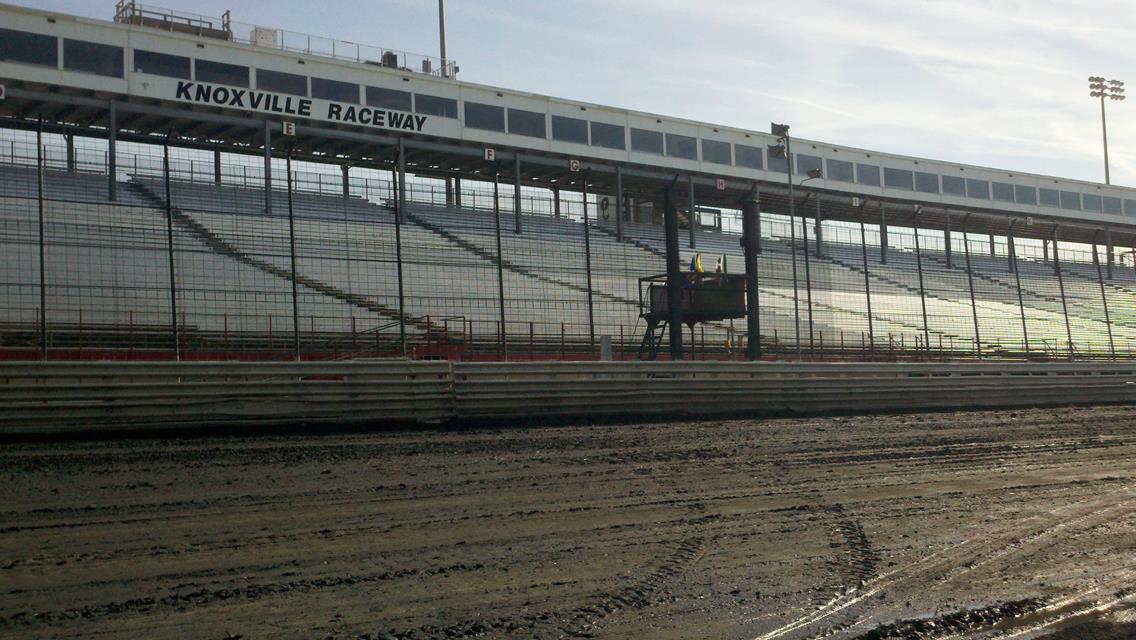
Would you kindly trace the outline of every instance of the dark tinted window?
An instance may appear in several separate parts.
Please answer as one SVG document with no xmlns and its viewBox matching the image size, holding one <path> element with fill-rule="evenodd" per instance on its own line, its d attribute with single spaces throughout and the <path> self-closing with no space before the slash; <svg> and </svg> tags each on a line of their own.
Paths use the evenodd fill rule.
<svg viewBox="0 0 1136 640">
<path fill-rule="evenodd" d="M 308 96 L 307 80 L 306 76 L 268 70 L 257 69 L 257 88 L 264 91 L 301 96 Z"/>
<path fill-rule="evenodd" d="M 594 146 L 623 150 L 626 148 L 625 143 L 625 130 L 623 126 L 609 124 L 597 122 L 591 122 L 591 144 Z"/>
<path fill-rule="evenodd" d="M 1121 199 L 1107 196 L 1103 198 L 1103 212 L 1109 214 L 1121 214 Z"/>
<path fill-rule="evenodd" d="M 661 155 L 664 153 L 664 135 L 660 132 L 631 128 L 631 150 Z"/>
<path fill-rule="evenodd" d="M 505 132 L 504 111 L 503 107 L 472 102 L 464 102 L 465 126 L 472 128 Z"/>
<path fill-rule="evenodd" d="M 1044 206 L 1057 207 L 1059 206 L 1059 198 L 1057 190 L 1042 188 L 1038 188 L 1039 204 Z"/>
<path fill-rule="evenodd" d="M 822 166 L 822 162 L 821 158 L 815 156 L 802 154 L 794 154 L 796 162 L 796 171 L 802 176 L 813 170 L 821 170 Z"/>
<path fill-rule="evenodd" d="M 913 190 L 913 173 L 910 171 L 892 168 L 884 168 L 884 186 L 904 190 Z"/>
<path fill-rule="evenodd" d="M 1136 216 L 1136 200 L 1128 199 L 1124 199 L 1124 208 L 1126 215 L 1131 216 Z"/>
<path fill-rule="evenodd" d="M 453 99 L 421 94 L 415 94 L 415 111 L 421 114 L 452 118 L 458 118 L 457 100 Z"/>
<path fill-rule="evenodd" d="M 737 166 L 756 169 L 763 169 L 763 157 L 762 150 L 758 147 L 743 145 L 735 145 L 735 161 Z"/>
<path fill-rule="evenodd" d="M 880 186 L 880 171 L 879 167 L 861 164 L 856 164 L 857 183 L 872 186 Z"/>
<path fill-rule="evenodd" d="M 553 139 L 563 141 L 584 144 L 588 144 L 588 132 L 587 121 L 580 119 L 562 116 L 554 115 L 551 118 Z"/>
<path fill-rule="evenodd" d="M 854 182 L 854 171 L 853 164 L 847 161 L 828 159 L 826 162 L 827 174 L 826 179 L 833 180 L 844 182 Z"/>
<path fill-rule="evenodd" d="M 993 182 L 991 185 L 992 198 L 997 201 L 1014 202 L 1014 189 L 1013 185 L 999 182 Z"/>
<path fill-rule="evenodd" d="M 697 139 L 693 137 L 669 133 L 665 135 L 666 141 L 666 155 L 679 158 L 697 160 Z"/>
<path fill-rule="evenodd" d="M 1082 197 L 1083 207 L 1085 211 L 1098 212 L 1102 212 L 1102 206 L 1101 195 L 1084 194 Z"/>
<path fill-rule="evenodd" d="M 1034 205 L 1037 204 L 1037 193 L 1035 188 L 1025 186 L 1015 185 L 1015 201 L 1020 204 Z"/>
<path fill-rule="evenodd" d="M 408 112 L 412 111 L 411 95 L 409 92 L 370 86 L 365 86 L 365 102 L 368 106 L 384 108 Z"/>
<path fill-rule="evenodd" d="M 194 60 L 195 68 L 195 77 L 197 81 L 243 87 L 249 87 L 249 68 L 242 66 L 198 59 Z"/>
<path fill-rule="evenodd" d="M 773 172 L 788 173 L 788 161 L 786 158 L 777 156 L 785 151 L 784 147 L 776 145 L 770 145 L 768 148 L 768 170 Z"/>
<path fill-rule="evenodd" d="M 982 180 L 968 178 L 966 181 L 967 196 L 971 198 L 984 199 L 990 199 L 989 188 L 989 182 Z"/>
<path fill-rule="evenodd" d="M 191 79 L 191 58 L 141 50 L 134 50 L 134 71 L 176 78 Z"/>
<path fill-rule="evenodd" d="M 547 138 L 545 113 L 541 113 L 509 108 L 508 111 L 508 127 L 509 133 L 540 138 Z"/>
<path fill-rule="evenodd" d="M 1081 207 L 1080 194 L 1074 192 L 1060 191 L 1060 208 L 1070 210 L 1079 210 Z"/>
<path fill-rule="evenodd" d="M 119 78 L 123 77 L 124 69 L 124 50 L 119 47 L 78 40 L 64 39 L 64 69 L 93 73 L 99 75 Z"/>
<path fill-rule="evenodd" d="M 12 62 L 19 62 L 57 67 L 58 60 L 57 49 L 57 38 L 50 36 L 0 28 L 0 60 Z"/>
<path fill-rule="evenodd" d="M 965 197 L 966 193 L 965 180 L 957 176 L 942 176 L 941 180 L 942 184 L 942 190 L 943 194 Z"/>
<path fill-rule="evenodd" d="M 915 184 L 915 190 L 924 193 L 939 193 L 939 179 L 938 175 L 924 172 L 914 172 Z"/>
<path fill-rule="evenodd" d="M 311 93 L 312 97 L 332 101 L 352 103 L 358 103 L 360 94 L 359 85 L 340 81 L 317 78 L 311 78 Z"/>
<path fill-rule="evenodd" d="M 732 164 L 731 145 L 727 142 L 704 139 L 701 144 L 703 161 L 717 164 L 728 165 Z"/>
</svg>

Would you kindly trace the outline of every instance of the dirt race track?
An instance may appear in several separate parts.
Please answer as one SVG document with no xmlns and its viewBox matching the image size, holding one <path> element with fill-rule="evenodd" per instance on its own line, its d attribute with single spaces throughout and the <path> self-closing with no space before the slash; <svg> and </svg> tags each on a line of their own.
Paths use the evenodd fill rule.
<svg viewBox="0 0 1136 640">
<path fill-rule="evenodd" d="M 0 512 L 0 638 L 724 638 L 728 639 L 1037 637 L 1111 639 L 1136 637 L 1136 406 L 1047 410 L 627 425 L 488 428 L 366 433 L 258 435 L 4 443 L 0 455 L 5 497 Z"/>
</svg>

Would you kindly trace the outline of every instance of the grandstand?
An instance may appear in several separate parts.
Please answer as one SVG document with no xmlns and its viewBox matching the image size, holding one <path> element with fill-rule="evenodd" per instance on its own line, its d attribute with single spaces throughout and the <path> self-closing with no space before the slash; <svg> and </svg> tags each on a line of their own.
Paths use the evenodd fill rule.
<svg viewBox="0 0 1136 640">
<path fill-rule="evenodd" d="M 113 24 L 1 5 L 5 56 L 0 71 L 0 248 L 6 257 L 0 282 L 0 357 L 11 359 L 334 359 L 399 356 L 454 359 L 595 359 L 606 335 L 616 359 L 637 359 L 646 326 L 643 281 L 700 254 L 709 271 L 721 257 L 728 273 L 743 273 L 743 202 L 760 201 L 756 293 L 762 357 L 845 360 L 1132 358 L 1136 348 L 1136 190 L 797 141 L 791 168 L 766 151 L 774 136 L 463 83 L 438 64 L 416 68 L 378 52 L 383 64 L 247 41 L 235 33 L 155 29 L 154 14 L 121 14 Z M 746 319 L 687 324 L 684 358 L 739 359 L 746 352 Z M 239 95 L 302 101 L 309 115 L 224 104 Z M 680 224 L 677 253 L 668 253 L 667 218 Z M 370 122 L 342 120 L 347 108 L 368 109 Z"/>
</svg>

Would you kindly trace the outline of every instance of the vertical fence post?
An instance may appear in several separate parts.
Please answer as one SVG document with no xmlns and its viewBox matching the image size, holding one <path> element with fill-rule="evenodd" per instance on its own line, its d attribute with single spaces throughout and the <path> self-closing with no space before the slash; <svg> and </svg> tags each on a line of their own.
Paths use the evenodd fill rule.
<svg viewBox="0 0 1136 640">
<path fill-rule="evenodd" d="M 664 186 L 664 225 L 666 254 L 668 319 L 670 335 L 670 356 L 673 361 L 681 361 L 683 357 L 683 335 L 681 327 L 681 298 L 684 279 L 681 272 L 679 253 L 679 230 L 675 188 L 679 176 L 675 175 L 673 179 Z"/>
<path fill-rule="evenodd" d="M 697 220 L 693 174 L 688 175 L 688 240 L 689 248 L 696 249 L 696 240 Z"/>
<path fill-rule="evenodd" d="M 272 216 L 272 155 L 271 124 L 270 120 L 265 120 L 264 125 L 264 182 L 263 180 L 265 211 L 266 215 Z"/>
<path fill-rule="evenodd" d="M 1010 263 L 1010 269 L 1014 274 L 1023 334 L 1023 344 L 1026 357 L 1029 358 L 1030 352 L 1027 323 L 1020 277 L 1020 270 L 1016 253 L 1016 245 L 1014 241 L 1013 231 L 1016 220 L 1011 220 L 1007 236 L 1008 244 L 1008 259 Z"/>
<path fill-rule="evenodd" d="M 521 209 L 521 161 L 519 153 L 514 153 L 514 164 L 513 168 L 514 188 L 514 202 L 513 206 L 514 212 L 515 234 L 520 235 L 522 232 Z"/>
<path fill-rule="evenodd" d="M 793 290 L 793 306 L 795 350 L 796 358 L 798 362 L 802 360 L 802 352 L 800 336 L 799 291 L 797 266 L 796 232 L 795 206 L 790 206 L 790 217 L 789 221 L 790 231 L 791 271 Z M 790 193 L 790 198 L 795 197 Z"/>
<path fill-rule="evenodd" d="M 107 131 L 108 141 L 107 169 L 108 189 L 108 200 L 112 202 L 116 201 L 116 148 L 117 126 L 117 117 L 116 104 L 112 99 L 108 106 L 108 127 Z"/>
<path fill-rule="evenodd" d="M 924 278 L 922 266 L 921 254 L 921 250 L 917 218 L 922 208 L 920 205 L 915 205 L 912 220 L 914 235 L 915 254 L 917 267 L 917 272 L 920 296 L 921 310 L 923 329 L 923 339 L 928 358 L 930 353 L 929 325 L 927 313 Z"/>
<path fill-rule="evenodd" d="M 588 207 L 588 183 L 591 167 L 584 170 L 582 191 L 583 197 L 583 216 L 585 247 L 585 262 L 587 293 L 587 307 L 588 313 L 590 357 L 594 357 L 596 348 L 595 339 L 595 329 L 593 299 L 593 292 L 591 250 Z"/>
<path fill-rule="evenodd" d="M 951 213 L 949 209 L 944 211 L 945 220 L 944 235 L 944 244 L 946 267 L 949 269 L 953 267 L 951 233 Z"/>
<path fill-rule="evenodd" d="M 975 335 L 975 346 L 976 354 L 979 360 L 983 359 L 983 355 L 981 344 L 979 325 L 977 315 L 976 302 L 973 279 L 970 250 L 969 248 L 970 242 L 966 229 L 969 218 L 971 214 L 967 213 L 963 219 L 961 232 L 963 243 L 969 294 L 972 308 L 972 317 Z"/>
<path fill-rule="evenodd" d="M 759 245 L 757 240 L 759 232 L 760 218 L 759 214 L 760 204 L 758 193 L 754 189 L 742 205 L 743 241 L 746 283 L 747 357 L 751 362 L 761 359 L 758 283 L 758 264 L 757 257 Z"/>
<path fill-rule="evenodd" d="M 888 230 L 886 214 L 886 208 L 885 204 L 881 199 L 880 204 L 880 224 L 879 228 L 880 242 L 880 256 L 881 264 L 887 264 L 888 254 Z"/>
<path fill-rule="evenodd" d="M 499 313 L 498 331 L 498 339 L 501 347 L 502 360 L 508 360 L 505 317 L 505 298 L 503 282 L 503 259 L 501 235 L 500 203 L 499 198 L 500 168 L 500 162 L 497 162 L 494 171 L 493 207 L 495 223 L 496 256 L 497 268 Z"/>
<path fill-rule="evenodd" d="M 177 298 L 175 256 L 173 225 L 173 210 L 170 171 L 169 143 L 171 135 L 168 131 L 163 146 L 163 175 L 165 196 L 169 289 L 171 312 L 170 318 L 175 360 L 181 361 L 179 322 L 177 312 Z"/>
<path fill-rule="evenodd" d="M 814 330 L 810 262 L 810 254 L 807 233 L 808 229 L 807 218 L 804 214 L 801 216 L 804 264 L 806 285 L 806 296 L 808 331 L 809 349 L 810 357 L 815 356 L 814 339 Z M 815 194 L 817 202 L 817 207 L 819 211 L 819 190 Z"/>
<path fill-rule="evenodd" d="M 400 137 L 398 142 L 396 171 L 392 171 L 392 176 L 397 185 L 395 194 L 396 210 L 394 218 L 396 247 L 396 262 L 398 294 L 398 314 L 400 349 L 402 357 L 407 357 L 406 320 L 402 248 L 401 227 L 406 215 L 405 160 L 405 139 Z M 427 326 L 427 332 L 431 328 Z"/>
<path fill-rule="evenodd" d="M 220 185 L 222 181 L 222 175 L 221 154 L 220 150 L 214 150 L 213 156 L 214 180 L 214 184 Z"/>
<path fill-rule="evenodd" d="M 1063 276 L 1060 265 L 1059 250 L 1059 246 L 1057 237 L 1059 225 L 1055 224 L 1052 229 L 1053 261 L 1054 271 L 1058 279 L 1059 288 L 1061 299 L 1067 334 L 1068 345 L 1067 346 L 1069 360 L 1074 359 L 1074 346 L 1072 337 L 1066 297 L 1063 281 Z"/>
<path fill-rule="evenodd" d="M 866 243 L 866 237 L 865 224 L 863 218 L 863 206 L 861 209 L 860 224 L 859 222 L 862 247 L 862 262 L 864 274 L 867 316 L 868 323 L 869 353 L 870 360 L 874 361 L 875 355 L 875 349 L 874 330 L 870 286 L 870 276 Z"/>
<path fill-rule="evenodd" d="M 37 156 L 37 192 L 38 214 L 39 284 L 40 309 L 38 314 L 40 358 L 47 361 L 47 319 L 46 296 L 45 214 L 44 153 L 42 137 L 43 119 L 41 114 L 38 119 L 36 138 Z"/>
<path fill-rule="evenodd" d="M 1106 251 L 1106 259 L 1107 279 L 1112 280 L 1114 277 L 1113 273 L 1114 253 L 1114 248 L 1111 230 L 1111 227 L 1106 227 L 1105 231 Z"/>
<path fill-rule="evenodd" d="M 291 287 L 293 322 L 293 358 L 298 362 L 301 358 L 301 347 L 298 320 L 298 278 L 296 248 L 295 219 L 293 202 L 292 165 L 292 158 L 293 148 L 290 144 L 287 152 L 286 161 L 286 178 L 288 210 L 290 251 Z"/>
<path fill-rule="evenodd" d="M 623 183 L 623 174 L 621 165 L 617 165 L 615 170 L 616 172 L 616 238 L 618 242 L 623 242 L 624 238 L 623 221 L 623 217 L 625 213 L 625 209 Z"/>
<path fill-rule="evenodd" d="M 1097 239 L 1099 232 L 1094 234 L 1092 246 L 1093 261 L 1097 272 L 1099 285 L 1101 294 L 1106 327 L 1108 335 L 1109 345 L 1110 359 L 1115 360 L 1116 356 L 1115 347 L 1108 304 L 1099 256 Z"/>
<path fill-rule="evenodd" d="M 816 218 L 814 226 L 814 230 L 816 250 L 816 258 L 823 258 L 822 239 L 822 213 L 820 199 L 820 193 L 818 189 L 817 193 L 816 208 Z"/>
</svg>

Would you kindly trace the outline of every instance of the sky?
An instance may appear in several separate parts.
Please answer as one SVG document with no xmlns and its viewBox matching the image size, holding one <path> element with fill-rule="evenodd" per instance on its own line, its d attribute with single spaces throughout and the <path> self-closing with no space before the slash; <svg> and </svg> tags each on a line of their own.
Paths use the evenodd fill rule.
<svg viewBox="0 0 1136 640">
<path fill-rule="evenodd" d="M 1028 0 L 869 0 L 772 2 L 760 0 L 446 0 L 447 54 L 461 66 L 461 80 L 766 132 L 771 121 L 790 123 L 794 136 L 833 144 L 1009 170 L 1104 182 L 1099 100 L 1088 96 L 1089 75 L 1136 82 L 1136 27 L 1136 2 Z M 436 0 L 195 0 L 178 7 L 177 0 L 164 0 L 159 4 L 212 17 L 231 9 L 233 20 L 423 54 L 439 55 Z M 1112 183 L 1136 187 L 1136 100 L 1106 103 Z M 14 0 L 19 4 L 104 19 L 113 18 L 113 0 Z"/>
</svg>

